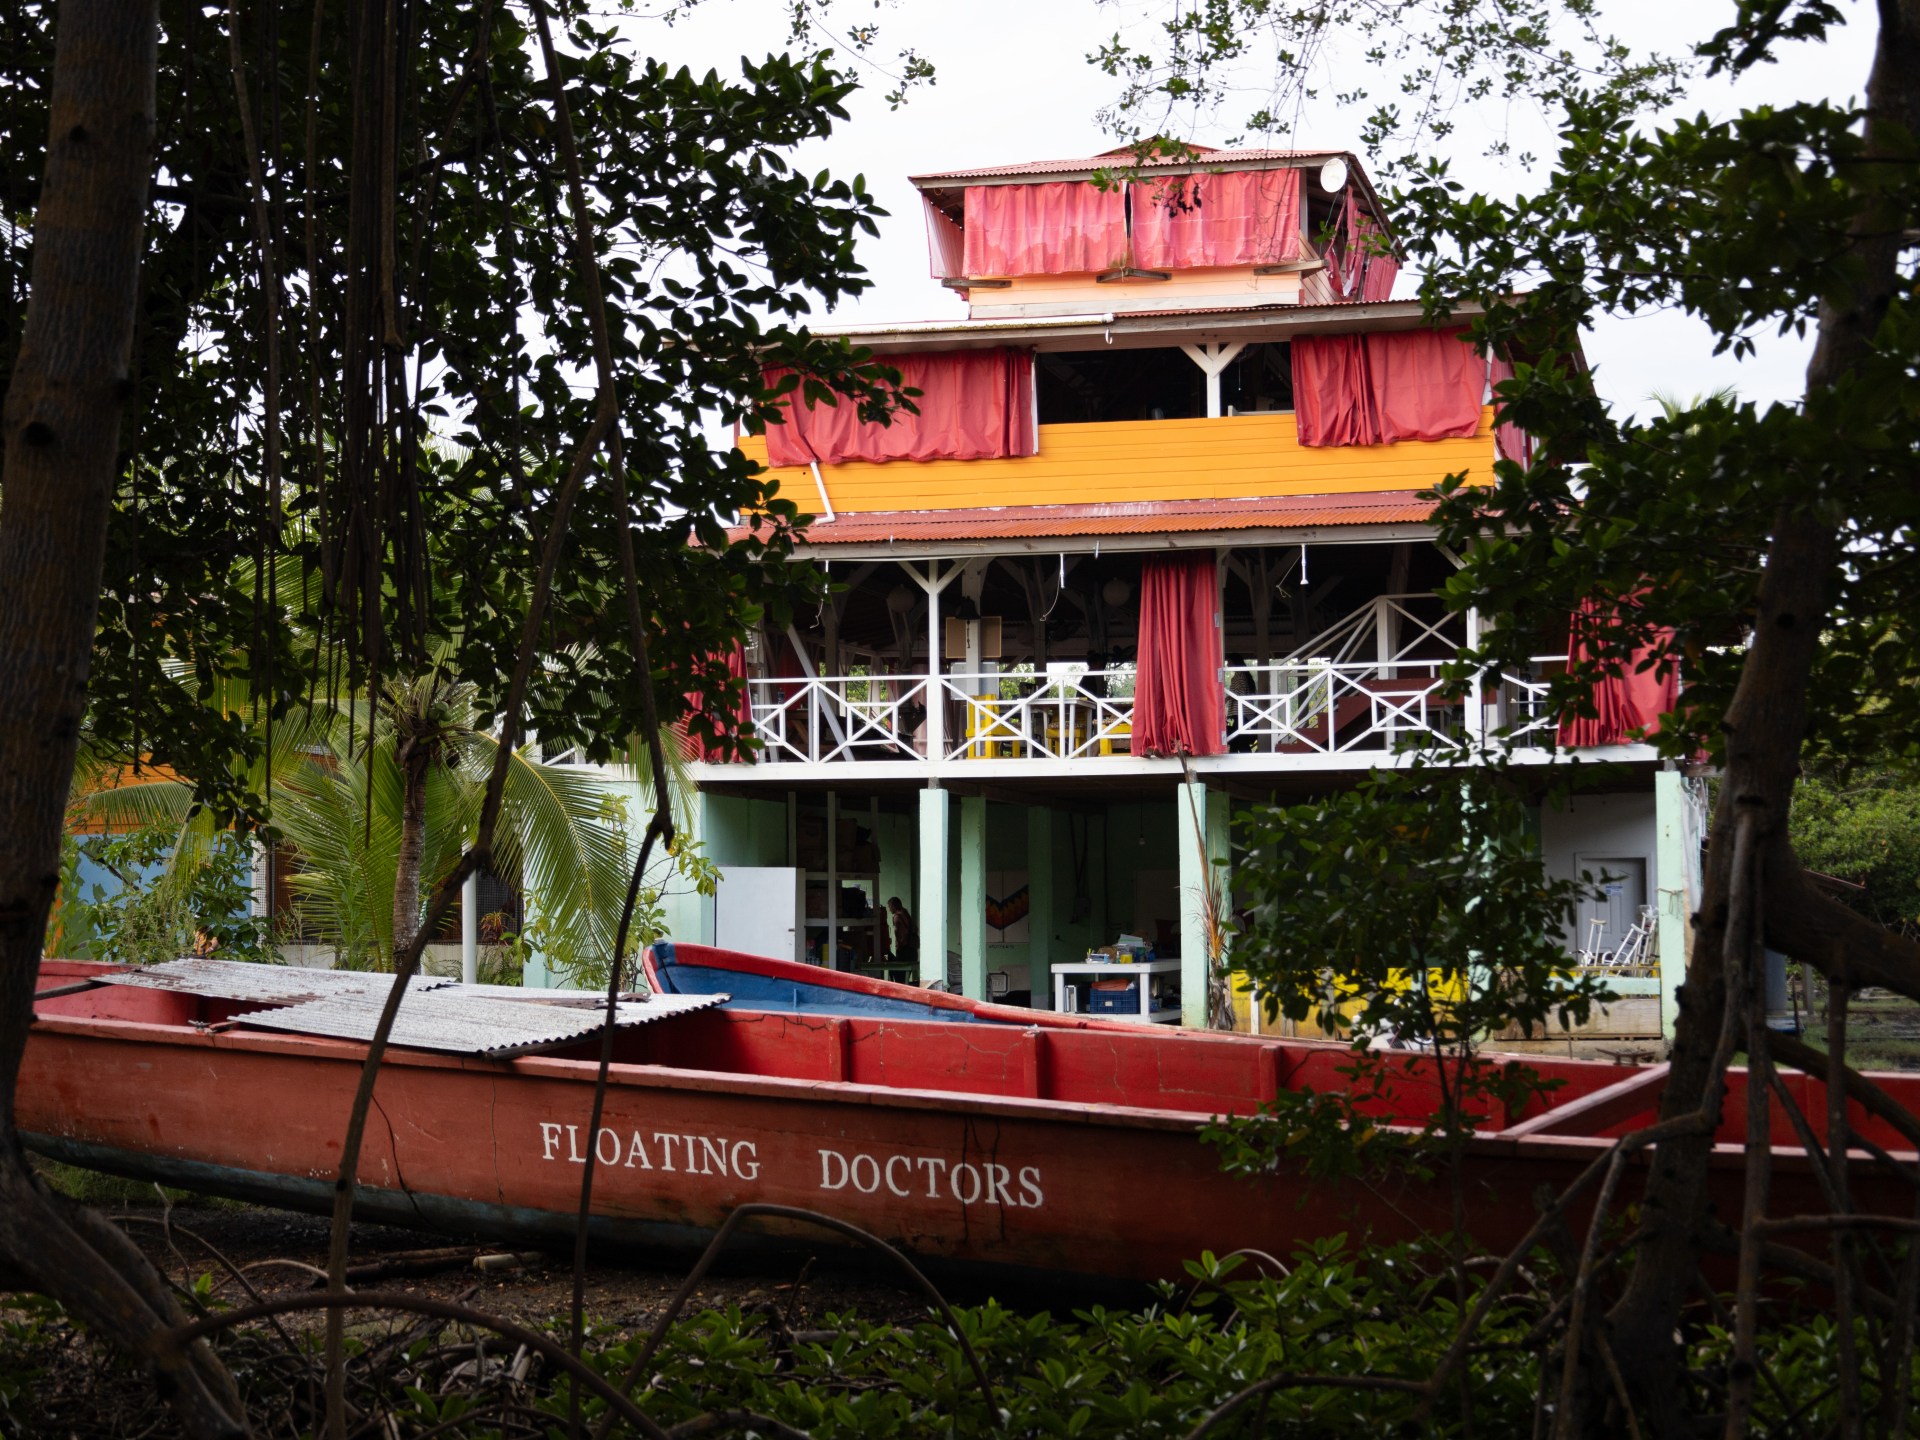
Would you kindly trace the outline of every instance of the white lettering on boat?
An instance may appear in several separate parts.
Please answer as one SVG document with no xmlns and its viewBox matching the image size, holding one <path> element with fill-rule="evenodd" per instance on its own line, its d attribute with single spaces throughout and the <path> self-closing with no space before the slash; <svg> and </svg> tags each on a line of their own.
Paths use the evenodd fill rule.
<svg viewBox="0 0 1920 1440">
<path fill-rule="evenodd" d="M 824 1146 L 818 1150 L 821 1166 L 818 1188 L 827 1191 L 853 1190 L 871 1196 L 883 1186 L 894 1196 L 910 1199 L 916 1168 L 925 1181 L 925 1199 L 949 1198 L 967 1206 L 983 1203 L 1012 1208 L 1041 1208 L 1045 1201 L 1039 1166 L 1024 1166 L 1016 1173 L 1011 1167 L 996 1163 L 950 1162 L 941 1157 L 892 1155 L 883 1159 L 858 1151 L 850 1155 Z"/>
<path fill-rule="evenodd" d="M 650 1137 L 661 1157 L 660 1169 L 676 1173 L 675 1146 L 683 1158 L 685 1173 L 758 1180 L 761 1170 L 756 1143 L 712 1136 L 656 1132 Z M 601 1127 L 594 1143 L 597 1162 L 604 1167 L 649 1170 L 656 1168 L 641 1133 L 634 1129 L 625 1139 L 613 1128 Z M 540 1122 L 542 1161 L 584 1164 L 580 1125 Z"/>
</svg>

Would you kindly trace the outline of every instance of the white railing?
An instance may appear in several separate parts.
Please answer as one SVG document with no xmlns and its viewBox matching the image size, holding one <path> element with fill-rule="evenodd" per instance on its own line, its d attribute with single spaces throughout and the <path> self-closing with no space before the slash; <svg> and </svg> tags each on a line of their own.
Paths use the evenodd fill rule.
<svg viewBox="0 0 1920 1440">
<path fill-rule="evenodd" d="M 1458 699 L 1444 695 L 1443 660 L 1342 663 L 1312 659 L 1226 667 L 1227 742 L 1229 751 L 1333 753 L 1360 751 L 1391 752 L 1413 741 L 1456 747 L 1464 743 L 1462 707 Z"/>
<path fill-rule="evenodd" d="M 751 678 L 747 682 L 762 761 L 818 764 L 845 761 L 1074 760 L 1133 755 L 1135 671 L 1131 665 L 1091 671 L 1078 664 L 1056 664 L 1037 672 L 1029 667 L 937 676 L 887 675 Z M 1418 745 L 1460 750 L 1474 743 L 1477 724 L 1551 747 L 1559 719 L 1546 703 L 1559 656 L 1542 656 L 1527 673 L 1511 674 L 1482 695 L 1447 693 L 1446 659 L 1345 660 L 1302 658 L 1224 667 L 1226 747 L 1229 753 L 1383 756 Z M 939 727 L 929 726 L 928 695 L 942 707 Z M 929 731 L 943 728 L 943 742 L 929 755 Z"/>
<path fill-rule="evenodd" d="M 1530 674 L 1509 674 L 1503 678 L 1497 697 L 1497 709 L 1489 718 L 1491 727 L 1506 729 L 1509 742 L 1531 735 L 1534 744 L 1552 746 L 1557 742 L 1559 716 L 1549 705 L 1549 693 L 1555 676 L 1542 668 L 1550 665 L 1564 668 L 1566 658 L 1560 655 L 1530 656 Z"/>
<path fill-rule="evenodd" d="M 751 678 L 747 681 L 755 731 L 762 744 L 761 758 L 767 761 L 833 762 L 839 760 L 924 759 L 927 681 L 925 677 L 866 675 L 859 676 Z"/>
<path fill-rule="evenodd" d="M 1075 665 L 1050 667 L 1044 672 L 947 673 L 941 680 L 949 706 L 947 759 L 1027 758 L 1059 760 L 1131 754 L 1134 672 L 1130 666 L 1094 671 Z"/>
</svg>

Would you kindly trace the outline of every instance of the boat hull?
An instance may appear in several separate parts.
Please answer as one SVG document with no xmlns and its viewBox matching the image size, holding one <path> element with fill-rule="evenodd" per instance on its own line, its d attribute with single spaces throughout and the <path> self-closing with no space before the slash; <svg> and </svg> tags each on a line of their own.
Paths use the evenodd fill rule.
<svg viewBox="0 0 1920 1440">
<path fill-rule="evenodd" d="M 587 1146 L 597 1146 L 594 1231 L 611 1243 L 651 1246 L 695 1244 L 747 1201 L 824 1210 L 935 1262 L 1133 1280 L 1176 1279 L 1202 1250 L 1286 1252 L 1338 1232 L 1379 1244 L 1440 1233 L 1454 1205 L 1447 1172 L 1313 1184 L 1294 1166 L 1252 1179 L 1222 1174 L 1218 1150 L 1201 1138 L 1217 1093 L 1239 1090 L 1242 1110 L 1317 1066 L 1335 1084 L 1337 1051 L 1267 1042 L 1165 1047 L 1132 1030 L 1061 1031 L 716 1011 L 646 1028 L 612 1069 L 600 1134 L 585 1134 L 596 1065 L 581 1055 L 488 1060 L 395 1050 L 384 1061 L 359 1171 L 360 1217 L 538 1242 L 571 1238 Z M 128 1016 L 192 998 L 144 993 L 49 1002 L 26 1047 L 17 1117 L 30 1145 L 54 1157 L 189 1187 L 324 1211 L 330 1204 L 344 1123 L 365 1050 L 355 1042 L 146 1022 Z M 1459 1179 L 1476 1242 L 1497 1249 L 1518 1241 L 1532 1224 L 1539 1187 L 1563 1187 L 1610 1143 L 1600 1134 L 1474 1138 Z M 1822 1198 L 1801 1152 L 1780 1152 L 1774 1185 L 1777 1213 L 1818 1212 Z M 1741 1150 L 1730 1143 L 1715 1154 L 1714 1196 L 1722 1214 L 1739 1213 Z M 1158 1107 L 1027 1096 L 1107 1093 L 1158 1095 Z M 769 1221 L 754 1227 L 763 1239 L 818 1234 Z M 795 1074 L 740 1073 L 775 1057 Z M 911 1075 L 939 1081 L 941 1089 L 898 1084 Z M 111 1013 L 49 1015 L 59 1005 Z M 1597 1116 L 1617 1129 L 1631 1116 Z"/>
</svg>

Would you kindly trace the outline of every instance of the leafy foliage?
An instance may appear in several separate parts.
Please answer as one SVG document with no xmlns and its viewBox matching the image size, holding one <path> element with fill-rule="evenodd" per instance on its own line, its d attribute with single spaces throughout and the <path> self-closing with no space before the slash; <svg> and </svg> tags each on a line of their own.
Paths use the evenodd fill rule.
<svg viewBox="0 0 1920 1440">
<path fill-rule="evenodd" d="M 1880 924 L 1920 937 L 1920 787 L 1908 771 L 1881 769 L 1842 778 L 1817 772 L 1803 776 L 1795 791 L 1792 815 L 1792 837 L 1797 854 L 1810 869 L 1865 887 L 1863 892 L 1844 894 L 1842 898 Z"/>
<path fill-rule="evenodd" d="M 260 961 L 273 957 L 269 920 L 251 914 L 253 848 L 245 838 L 228 831 L 207 837 L 185 836 L 175 827 L 150 823 L 120 835 L 70 837 L 63 867 L 62 947 L 67 957 L 131 964 L 156 964 L 191 954 L 211 954 L 223 959 Z M 109 878 L 82 885 L 81 859 L 103 870 Z M 193 853 L 178 864 L 175 856 L 183 847 Z"/>
<path fill-rule="evenodd" d="M 251 111 L 239 115 L 222 10 L 168 2 L 163 11 L 156 174 L 126 447 L 90 682 L 98 741 L 192 777 L 203 802 L 257 817 L 266 797 L 247 783 L 264 740 L 259 715 L 284 715 L 301 695 L 375 689 L 391 672 L 421 668 L 429 635 L 444 640 L 482 718 L 497 718 L 553 502 L 596 403 L 579 385 L 593 326 L 563 191 L 553 99 L 522 11 L 483 3 L 423 7 L 396 38 L 394 199 L 368 209 L 374 164 L 361 127 L 382 86 L 359 59 L 358 11 L 316 25 L 314 4 L 260 0 L 233 9 Z M 715 741 L 713 716 L 730 713 L 724 652 L 753 623 L 781 620 L 817 580 L 786 560 L 797 509 L 731 449 L 710 443 L 712 422 L 766 420 L 759 369 L 767 353 L 883 408 L 890 393 L 849 351 L 798 328 L 812 307 L 866 287 L 852 247 L 876 213 L 862 183 L 794 172 L 784 155 L 841 119 L 851 82 L 821 56 L 770 56 L 728 79 L 651 62 L 584 4 L 560 6 L 559 60 L 593 208 L 600 281 L 610 308 L 624 504 L 608 463 L 594 466 L 571 509 L 538 675 L 521 721 L 552 745 L 611 760 L 642 718 L 616 557 L 619 530 L 632 533 L 661 717 Z M 26 0 L 12 12 L 0 136 L 11 156 L 0 262 L 0 374 L 11 371 L 21 323 L 44 141 L 54 5 Z M 285 610 L 324 640 L 304 655 L 267 616 Z M 256 169 L 271 222 L 264 255 L 249 226 Z M 248 684 L 245 708 L 212 708 L 200 699 L 231 679 Z M 738 512 L 756 517 L 754 534 L 728 546 L 723 525 Z M 296 559 L 294 583 L 271 557 Z"/>
<path fill-rule="evenodd" d="M 1303 805 L 1251 809 L 1239 817 L 1248 858 L 1236 882 L 1255 898 L 1235 939 L 1235 962 L 1252 980 L 1268 1015 L 1313 1021 L 1329 1033 L 1414 1042 L 1452 1052 L 1471 1051 L 1486 1032 L 1512 1027 L 1528 1037 L 1584 1017 L 1603 989 L 1574 964 L 1563 943 L 1585 883 L 1547 878 L 1529 827 L 1528 811 L 1507 777 L 1491 766 L 1380 771 L 1340 795 Z"/>
<path fill-rule="evenodd" d="M 1290 146 L 1300 113 L 1311 103 L 1328 101 L 1361 114 L 1360 138 L 1386 178 L 1397 178 L 1423 163 L 1432 145 L 1454 134 L 1459 109 L 1484 100 L 1493 109 L 1547 103 L 1572 86 L 1604 84 L 1635 109 L 1673 99 L 1689 67 L 1683 58 L 1637 52 L 1607 33 L 1591 0 L 1484 0 L 1429 5 L 1350 0 L 1328 5 L 1287 5 L 1265 0 L 1204 0 L 1165 7 L 1144 25 L 1114 32 L 1088 58 L 1120 83 L 1119 91 L 1102 118 L 1135 142 L 1199 122 L 1225 123 Z M 1514 153 L 1505 126 L 1496 120 L 1488 153 L 1531 165 L 1534 156 Z M 1107 0 L 1109 9 L 1128 9 L 1122 0 Z"/>
</svg>

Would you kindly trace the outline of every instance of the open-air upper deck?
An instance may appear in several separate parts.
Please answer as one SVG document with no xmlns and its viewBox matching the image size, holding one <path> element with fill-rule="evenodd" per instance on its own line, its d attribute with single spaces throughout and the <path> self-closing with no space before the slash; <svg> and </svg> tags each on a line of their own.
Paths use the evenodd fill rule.
<svg viewBox="0 0 1920 1440">
<path fill-rule="evenodd" d="M 1358 166 L 1329 152 L 1250 151 L 1156 159 L 1115 180 L 1124 156 L 922 176 L 934 270 L 969 301 L 968 318 L 840 331 L 897 370 L 916 402 L 885 425 L 860 422 L 852 407 L 790 403 L 785 422 L 738 442 L 813 519 L 799 552 L 828 565 L 837 590 L 815 617 L 756 638 L 741 659 L 757 761 L 702 764 L 706 782 L 1079 776 L 1096 773 L 1342 771 L 1395 762 L 1413 749 L 1464 752 L 1501 729 L 1545 758 L 1558 727 L 1543 705 L 1550 675 L 1565 666 L 1564 636 L 1546 641 L 1532 673 L 1454 685 L 1447 674 L 1483 617 L 1447 614 L 1436 593 L 1454 567 L 1432 540 L 1430 491 L 1449 476 L 1489 484 L 1498 459 L 1523 459 L 1525 438 L 1497 421 L 1494 388 L 1506 372 L 1466 341 L 1467 309 L 1436 328 L 1415 302 L 1389 299 L 1397 256 Z"/>
</svg>

